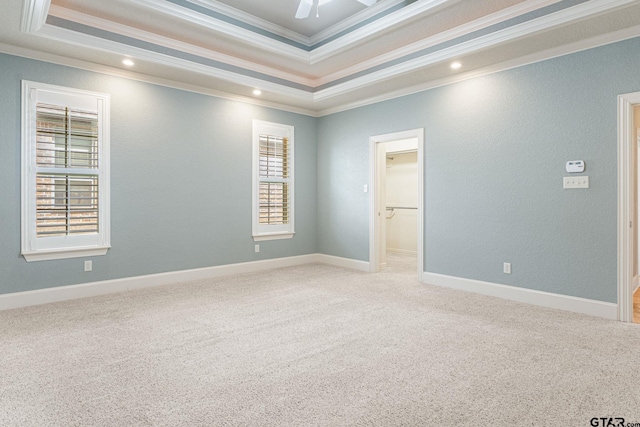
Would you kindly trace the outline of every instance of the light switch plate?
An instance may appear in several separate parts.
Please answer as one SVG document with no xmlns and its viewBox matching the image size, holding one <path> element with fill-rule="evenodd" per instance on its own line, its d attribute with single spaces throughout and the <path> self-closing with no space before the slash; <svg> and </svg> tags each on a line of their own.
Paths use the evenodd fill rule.
<svg viewBox="0 0 640 427">
<path fill-rule="evenodd" d="M 589 176 L 573 176 L 571 177 L 563 177 L 563 189 L 582 189 L 589 188 Z"/>
</svg>

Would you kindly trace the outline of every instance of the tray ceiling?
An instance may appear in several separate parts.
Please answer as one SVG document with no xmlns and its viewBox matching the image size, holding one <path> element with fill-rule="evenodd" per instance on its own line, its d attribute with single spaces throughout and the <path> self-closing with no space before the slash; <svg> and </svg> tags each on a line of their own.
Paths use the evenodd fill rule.
<svg viewBox="0 0 640 427">
<path fill-rule="evenodd" d="M 464 79 L 640 35 L 640 0 L 381 0 L 367 8 L 355 0 L 334 0 L 320 7 L 320 17 L 311 16 L 303 20 L 293 19 L 299 0 L 272 0 L 265 2 L 238 0 L 26 0 L 10 2 L 0 19 L 0 51 L 86 68 L 314 115 L 322 115 Z M 131 69 L 121 64 L 126 56 L 136 63 Z M 448 65 L 458 60 L 463 66 L 455 71 Z M 255 88 L 263 91 L 259 97 L 251 94 Z"/>
</svg>

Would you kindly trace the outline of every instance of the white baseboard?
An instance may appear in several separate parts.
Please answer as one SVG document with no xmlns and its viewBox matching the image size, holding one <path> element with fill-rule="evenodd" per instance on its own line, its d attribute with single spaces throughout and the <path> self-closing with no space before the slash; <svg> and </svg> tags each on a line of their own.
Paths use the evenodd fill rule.
<svg viewBox="0 0 640 427">
<path fill-rule="evenodd" d="M 617 320 L 618 312 L 617 304 L 558 294 L 481 281 L 434 273 L 424 272 L 422 276 L 422 283 L 461 290 L 530 304 L 600 317 L 612 320 Z"/>
<path fill-rule="evenodd" d="M 297 256 L 248 262 L 194 269 L 116 279 L 82 284 L 48 288 L 0 295 L 0 310 L 4 310 L 61 301 L 102 295 L 131 290 L 139 289 L 195 280 L 240 274 L 318 262 L 317 254 Z"/>
<path fill-rule="evenodd" d="M 0 295 L 0 310 L 4 310 L 88 297 L 97 296 L 126 291 L 203 279 L 262 271 L 278 268 L 295 266 L 312 263 L 323 263 L 363 271 L 369 271 L 369 263 L 355 260 L 316 253 L 312 254 L 240 263 L 171 272 L 132 277 L 49 288 L 5 294 Z"/>
<path fill-rule="evenodd" d="M 316 262 L 337 266 L 352 269 L 366 272 L 370 272 L 370 263 L 367 261 L 362 261 L 334 256 L 323 254 L 314 254 L 317 258 Z"/>
<path fill-rule="evenodd" d="M 388 248 L 385 250 L 389 253 L 394 253 L 406 255 L 417 255 L 417 251 L 413 251 L 404 249 L 394 248 Z"/>
</svg>

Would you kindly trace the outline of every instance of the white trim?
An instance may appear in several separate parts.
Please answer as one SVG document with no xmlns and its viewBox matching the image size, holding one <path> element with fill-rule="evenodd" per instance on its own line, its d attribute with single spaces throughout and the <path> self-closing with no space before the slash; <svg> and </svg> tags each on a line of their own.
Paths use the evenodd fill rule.
<svg viewBox="0 0 640 427">
<path fill-rule="evenodd" d="M 251 88 L 260 87 L 265 92 L 269 91 L 304 101 L 312 101 L 313 97 L 311 93 L 304 90 L 294 88 L 254 77 L 246 76 L 233 72 L 158 53 L 73 31 L 46 24 L 37 34 L 55 40 L 63 41 L 72 45 L 87 46 L 113 54 L 119 54 L 134 57 L 140 60 L 194 72 Z"/>
<path fill-rule="evenodd" d="M 413 53 L 427 48 L 465 35 L 470 33 L 521 15 L 537 9 L 557 2 L 557 0 L 529 0 L 499 11 L 462 25 L 439 33 L 389 52 L 359 63 L 352 66 L 346 67 L 335 72 L 318 78 L 314 82 L 314 86 L 320 86 L 378 66 Z"/>
<path fill-rule="evenodd" d="M 180 18 L 190 23 L 204 27 L 209 30 L 221 33 L 225 37 L 232 37 L 250 45 L 302 63 L 308 63 L 310 57 L 308 52 L 299 48 L 237 26 L 217 19 L 212 18 L 165 1 L 160 2 L 157 0 L 132 0 L 139 4 L 147 6 L 166 14 Z"/>
<path fill-rule="evenodd" d="M 245 23 L 298 43 L 308 46 L 312 43 L 310 37 L 301 34 L 260 18 L 256 16 L 240 10 L 228 5 L 212 0 L 188 0 L 192 3 L 222 14 Z"/>
<path fill-rule="evenodd" d="M 408 87 L 352 102 L 344 103 L 339 106 L 318 110 L 316 116 L 321 117 L 370 105 L 452 84 L 475 78 L 493 74 L 512 69 L 556 58 L 637 37 L 640 35 L 640 25 L 632 27 L 565 45 L 548 49 L 543 51 L 495 64 L 468 72 L 449 76 L 410 87 Z"/>
<path fill-rule="evenodd" d="M 631 221 L 636 221 L 633 214 L 634 208 L 634 194 L 632 194 L 634 174 L 633 159 L 631 155 L 632 151 L 634 124 L 633 109 L 634 105 L 640 104 L 640 92 L 635 92 L 618 96 L 618 106 L 617 110 L 618 122 L 617 154 L 618 158 L 617 231 L 617 274 L 618 308 L 618 320 L 625 322 L 633 322 L 633 259 L 635 255 L 633 248 L 633 233 L 634 228 L 630 226 Z"/>
<path fill-rule="evenodd" d="M 343 95 L 349 92 L 399 76 L 424 67 L 458 58 L 465 55 L 502 44 L 512 40 L 539 32 L 599 13 L 605 10 L 620 6 L 637 0 L 594 0 L 566 9 L 551 15 L 524 22 L 524 23 L 498 31 L 422 56 L 351 80 L 314 93 L 313 98 L 317 101 Z"/>
<path fill-rule="evenodd" d="M 306 36 L 297 32 L 278 25 L 214 0 L 189 0 L 193 3 L 225 15 L 274 34 L 309 47 L 315 45 L 368 19 L 403 2 L 405 0 L 391 0 L 381 1 L 318 33 L 311 36 Z"/>
<path fill-rule="evenodd" d="M 381 1 L 342 21 L 310 37 L 309 45 L 312 46 L 322 42 L 327 39 L 332 37 L 343 31 L 345 31 L 374 16 L 403 2 L 405 0 L 388 0 L 384 1 Z"/>
<path fill-rule="evenodd" d="M 0 295 L 0 310 L 29 306 L 108 294 L 189 281 L 248 273 L 318 262 L 316 254 L 289 257 L 217 266 L 147 275 L 65 286 L 13 293 Z"/>
<path fill-rule="evenodd" d="M 166 285 L 183 282 L 264 271 L 272 269 L 295 266 L 313 263 L 321 263 L 368 272 L 368 263 L 360 261 L 321 254 L 312 254 L 232 264 L 132 277 L 49 288 L 5 294 L 0 295 L 0 310 L 4 310 L 102 295 Z"/>
<path fill-rule="evenodd" d="M 420 14 L 431 13 L 438 11 L 441 7 L 461 0 L 421 0 L 413 3 L 377 20 L 368 24 L 311 51 L 309 58 L 310 64 L 315 64 L 345 51 L 355 44 L 360 42 L 373 35 L 380 36 L 382 32 L 387 30 L 394 26 L 401 26 L 405 20 L 414 19 Z"/>
<path fill-rule="evenodd" d="M 25 80 L 21 84 L 21 240 L 21 253 L 28 262 L 90 256 L 104 255 L 110 246 L 110 94 L 102 93 Z M 98 119 L 98 167 L 94 169 L 81 169 L 80 173 L 94 176 L 99 179 L 98 206 L 99 232 L 83 235 L 70 235 L 50 237 L 38 237 L 36 227 L 36 174 L 42 172 L 49 172 L 71 174 L 79 171 L 73 168 L 51 168 L 38 167 L 36 163 L 36 106 L 38 102 L 53 103 L 57 105 L 86 108 L 97 112 Z"/>
<path fill-rule="evenodd" d="M 347 258 L 323 254 L 316 254 L 317 258 L 315 262 L 356 270 L 364 272 L 370 272 L 370 262 L 363 261 Z"/>
<path fill-rule="evenodd" d="M 44 24 L 49 11 L 51 0 L 24 0 L 23 9 L 21 20 L 21 31 L 28 33 L 36 33 Z"/>
<path fill-rule="evenodd" d="M 22 252 L 21 255 L 23 255 L 27 262 L 64 259 L 71 258 L 88 257 L 105 255 L 111 246 L 101 246 L 99 247 L 77 248 L 73 248 L 54 250 L 46 251 Z"/>
<path fill-rule="evenodd" d="M 313 117 L 318 117 L 315 111 L 305 108 L 301 108 L 290 105 L 267 101 L 253 97 L 243 96 L 201 86 L 192 85 L 184 82 L 172 80 L 140 73 L 127 69 L 123 69 L 104 65 L 82 60 L 73 59 L 65 56 L 0 43 L 0 53 L 2 53 L 74 68 L 132 80 L 186 91 L 248 104 L 266 107 Z"/>
<path fill-rule="evenodd" d="M 20 56 L 131 79 L 218 97 L 292 112 L 314 117 L 320 117 L 416 93 L 465 80 L 490 74 L 570 54 L 640 36 L 640 25 L 638 25 L 547 50 L 497 64 L 467 73 L 458 74 L 406 88 L 351 102 L 344 102 L 332 107 L 315 110 L 313 97 L 310 93 L 290 88 L 283 90 L 283 86 L 275 84 L 263 85 L 264 81 L 257 79 L 239 82 L 250 88 L 260 86 L 265 93 L 271 92 L 287 97 L 293 97 L 290 101 L 273 102 L 262 99 L 234 94 L 227 92 L 163 78 L 140 74 L 130 70 L 111 67 L 40 51 L 0 43 L 0 51 L 6 53 Z M 140 55 L 140 50 L 126 49 L 126 46 L 114 43 L 113 45 L 99 47 L 103 50 L 112 52 L 117 49 L 116 53 L 135 56 Z M 224 81 L 238 82 L 238 75 L 230 75 L 219 78 Z M 192 71 L 211 75 L 212 68 L 202 66 L 202 69 Z M 306 108 L 296 107 L 294 100 L 305 102 Z M 165 65 L 181 68 L 181 64 L 167 62 Z M 68 37 L 58 37 L 59 40 L 68 41 Z M 73 33 L 76 40 L 80 34 Z M 37 35 L 43 35 L 42 30 Z M 146 59 L 142 53 L 142 60 Z"/>
<path fill-rule="evenodd" d="M 391 248 L 387 247 L 387 252 L 400 254 L 405 255 L 417 255 L 417 251 L 413 251 L 404 249 Z"/>
<path fill-rule="evenodd" d="M 617 320 L 617 305 L 612 303 L 528 289 L 482 281 L 463 278 L 428 272 L 424 272 L 422 276 L 422 282 L 426 284 L 455 289 L 515 301 L 550 308 L 585 314 L 612 320 Z"/>
<path fill-rule="evenodd" d="M 424 154 L 424 128 L 420 128 L 369 137 L 369 262 L 370 272 L 376 272 L 380 270 L 379 254 L 380 238 L 378 230 L 380 218 L 378 214 L 378 178 L 377 159 L 380 143 L 411 139 L 417 139 L 418 146 L 417 151 L 417 177 L 418 181 L 417 190 L 417 274 L 419 279 L 423 273 L 424 253 L 424 166 L 425 161 Z"/>
<path fill-rule="evenodd" d="M 254 241 L 260 241 L 279 240 L 290 239 L 294 237 L 295 233 L 270 233 L 266 234 L 254 235 L 253 238 Z"/>
<path fill-rule="evenodd" d="M 537 31 L 543 31 L 547 28 L 601 13 L 609 9 L 623 6 L 634 0 L 592 0 L 581 5 L 571 7 L 559 12 L 527 22 L 491 35 L 483 44 L 480 39 L 439 52 L 394 67 L 369 74 L 313 94 L 307 91 L 253 77 L 245 76 L 196 63 L 150 52 L 136 48 L 69 31 L 46 24 L 36 34 L 83 46 L 93 46 L 98 49 L 117 54 L 133 56 L 156 63 L 198 73 L 228 82 L 245 86 L 248 92 L 258 86 L 266 93 L 271 93 L 283 97 L 283 101 L 291 104 L 304 105 L 310 108 L 319 100 L 329 100 L 337 96 L 346 95 L 357 89 L 375 84 L 381 85 L 385 80 L 398 77 L 426 66 L 486 47 L 494 43 L 500 43 Z M 309 113 L 302 113 L 317 117 L 390 99 L 460 80 L 460 76 L 453 76 L 436 81 L 395 91 Z M 600 45 L 636 36 L 640 33 L 636 26 L 632 29 L 626 29 L 572 44 L 577 51 L 593 47 L 594 40 Z M 508 68 L 550 58 L 544 54 L 565 51 L 561 54 L 573 53 L 569 48 L 563 47 L 528 56 L 526 61 L 522 58 L 485 68 L 485 73 L 499 71 Z M 550 0 L 529 0 L 536 3 L 530 3 L 514 6 L 503 12 L 515 13 L 521 12 Z M 405 13 L 417 4 L 426 7 L 427 3 L 417 2 L 376 21 L 380 21 L 399 12 Z M 462 31 L 480 23 L 475 22 L 464 25 L 457 29 Z M 276 77 L 295 82 L 285 74 L 275 74 Z M 278 103 L 274 107 L 288 111 L 293 109 Z M 306 79 L 316 86 L 323 80 Z M 509 16 L 498 13 L 493 19 L 505 18 Z M 157 0 L 138 0 L 156 4 Z M 255 104 L 264 105 L 261 101 L 255 102 L 247 101 Z M 475 71 L 471 75 L 477 76 L 482 73 Z M 181 87 L 182 85 L 170 84 L 170 86 Z M 25 10 L 22 19 L 27 19 Z M 266 68 L 260 71 L 270 73 Z M 229 99 L 230 95 L 220 95 Z M 164 6 L 170 3 L 162 2 Z"/>
<path fill-rule="evenodd" d="M 52 4 L 50 15 L 59 18 L 78 23 L 117 34 L 156 44 L 183 52 L 235 66 L 311 87 L 315 84 L 315 80 L 243 59 L 170 38 L 115 22 Z"/>
<path fill-rule="evenodd" d="M 252 123 L 252 234 L 254 241 L 284 239 L 291 238 L 295 233 L 295 129 L 292 125 L 270 122 L 254 119 Z M 277 181 L 288 185 L 288 223 L 280 225 L 273 224 L 263 225 L 259 222 L 260 201 L 259 186 L 262 181 L 271 182 Z M 288 139 L 288 177 L 279 179 L 271 178 L 267 179 L 259 177 L 260 163 L 260 134 L 284 138 Z"/>
</svg>

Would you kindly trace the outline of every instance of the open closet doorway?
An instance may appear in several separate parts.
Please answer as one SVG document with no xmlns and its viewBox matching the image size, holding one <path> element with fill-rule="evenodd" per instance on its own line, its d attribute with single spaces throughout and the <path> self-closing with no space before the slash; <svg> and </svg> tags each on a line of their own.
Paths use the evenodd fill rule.
<svg viewBox="0 0 640 427">
<path fill-rule="evenodd" d="M 370 138 L 370 268 L 373 273 L 385 268 L 399 269 L 412 265 L 420 281 L 423 269 L 423 205 L 424 133 L 422 128 L 408 131 L 375 136 Z"/>
<path fill-rule="evenodd" d="M 640 236 L 640 211 L 639 207 L 640 193 L 640 119 L 640 92 L 619 95 L 618 100 L 618 321 L 640 323 L 640 250 L 639 246 Z"/>
</svg>

